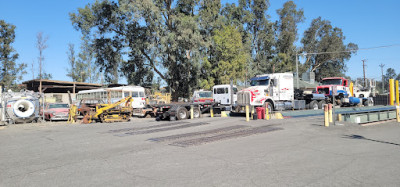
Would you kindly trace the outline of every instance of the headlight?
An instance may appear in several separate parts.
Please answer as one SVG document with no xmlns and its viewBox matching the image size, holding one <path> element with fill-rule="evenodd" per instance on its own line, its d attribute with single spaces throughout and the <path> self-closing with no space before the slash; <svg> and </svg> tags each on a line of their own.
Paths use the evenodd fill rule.
<svg viewBox="0 0 400 187">
<path fill-rule="evenodd" d="M 56 112 L 52 112 L 52 115 L 55 116 L 56 114 Z"/>
</svg>

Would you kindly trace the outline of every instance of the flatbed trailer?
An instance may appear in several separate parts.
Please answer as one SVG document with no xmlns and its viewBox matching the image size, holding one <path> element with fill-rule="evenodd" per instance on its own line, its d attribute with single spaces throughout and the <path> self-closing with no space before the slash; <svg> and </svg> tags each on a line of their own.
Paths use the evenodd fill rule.
<svg viewBox="0 0 400 187">
<path fill-rule="evenodd" d="M 202 114 L 208 112 L 210 108 L 215 106 L 217 104 L 213 102 L 209 102 L 205 103 L 178 103 L 151 105 L 153 115 L 155 116 L 157 121 L 162 120 L 168 119 L 171 120 L 182 120 L 191 118 L 191 114 L 190 110 L 192 106 L 193 108 L 193 118 L 200 118 Z"/>
</svg>

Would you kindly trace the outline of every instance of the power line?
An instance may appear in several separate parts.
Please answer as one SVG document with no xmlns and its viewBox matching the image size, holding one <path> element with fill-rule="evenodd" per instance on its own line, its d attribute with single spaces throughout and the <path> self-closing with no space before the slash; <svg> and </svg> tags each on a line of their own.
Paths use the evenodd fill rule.
<svg viewBox="0 0 400 187">
<path fill-rule="evenodd" d="M 304 55 L 309 55 L 309 54 L 311 55 L 324 54 L 341 53 L 349 52 L 353 52 L 361 50 L 369 50 L 382 48 L 386 48 L 400 46 L 400 44 L 394 44 L 390 45 L 381 46 L 366 48 L 362 48 L 355 50 L 338 51 L 326 52 L 322 52 L 308 53 L 304 53 Z"/>
</svg>

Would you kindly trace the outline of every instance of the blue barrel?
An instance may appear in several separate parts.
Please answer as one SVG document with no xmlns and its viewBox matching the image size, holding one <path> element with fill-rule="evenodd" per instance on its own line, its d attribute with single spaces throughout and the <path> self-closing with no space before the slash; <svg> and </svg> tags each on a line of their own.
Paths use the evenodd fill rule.
<svg viewBox="0 0 400 187">
<path fill-rule="evenodd" d="M 361 101 L 361 99 L 356 97 L 349 97 L 349 103 L 353 105 L 356 105 L 360 103 Z"/>
</svg>

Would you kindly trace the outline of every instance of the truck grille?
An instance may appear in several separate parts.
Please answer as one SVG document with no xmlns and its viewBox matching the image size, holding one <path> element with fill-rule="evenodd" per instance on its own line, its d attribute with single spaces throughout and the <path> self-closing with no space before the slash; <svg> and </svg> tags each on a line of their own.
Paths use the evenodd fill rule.
<svg viewBox="0 0 400 187">
<path fill-rule="evenodd" d="M 321 94 L 330 94 L 330 92 L 329 88 L 318 88 L 318 93 Z"/>
<path fill-rule="evenodd" d="M 237 95 L 237 102 L 239 106 L 243 106 L 251 104 L 250 103 L 250 92 L 249 92 L 243 91 L 245 92 L 238 92 Z"/>
</svg>

